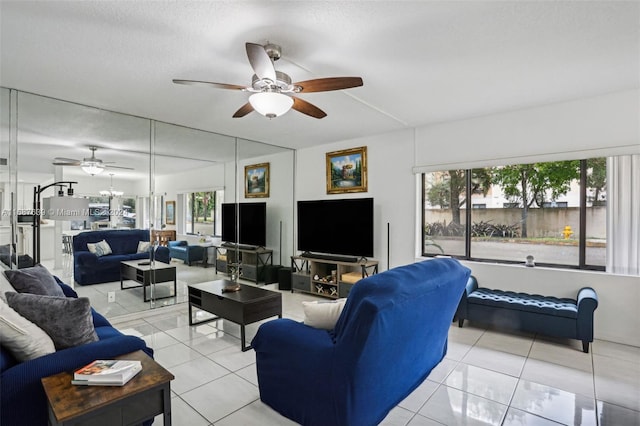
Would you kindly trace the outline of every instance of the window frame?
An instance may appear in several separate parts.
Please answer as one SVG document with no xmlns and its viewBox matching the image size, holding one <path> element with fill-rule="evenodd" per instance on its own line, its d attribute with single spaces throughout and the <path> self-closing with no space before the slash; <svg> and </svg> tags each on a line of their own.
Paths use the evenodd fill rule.
<svg viewBox="0 0 640 426">
<path fill-rule="evenodd" d="M 536 266 L 564 269 L 570 269 L 596 271 L 606 271 L 606 265 L 594 265 L 586 263 L 587 197 L 587 187 L 588 159 L 580 159 L 579 194 L 579 225 L 578 248 L 578 264 L 576 265 L 536 262 Z M 459 169 L 464 170 L 466 183 L 465 190 L 466 201 L 464 231 L 465 255 L 444 253 L 445 255 L 461 260 L 488 263 L 522 265 L 523 261 L 475 257 L 471 256 L 472 213 L 474 209 L 471 202 L 472 190 L 472 172 L 475 168 Z M 420 239 L 421 243 L 420 248 L 421 256 L 427 258 L 442 256 L 443 254 L 431 253 L 426 253 L 424 249 L 427 241 L 427 236 L 425 230 L 426 181 L 425 177 L 427 173 L 422 172 L 421 176 L 420 215 L 421 224 L 420 229 L 421 234 Z"/>
<path fill-rule="evenodd" d="M 195 234 L 195 227 L 196 223 L 194 219 L 195 215 L 195 204 L 193 201 L 196 193 L 208 193 L 212 194 L 213 202 L 214 206 L 212 212 L 213 219 L 211 233 L 205 235 L 209 235 L 213 237 L 220 237 L 221 235 L 216 231 L 219 227 L 221 230 L 220 218 L 220 214 L 219 210 L 224 200 L 224 190 L 216 189 L 206 191 L 192 191 L 184 193 L 185 197 L 184 198 L 184 216 L 183 225 L 186 233 Z M 188 217 L 191 217 L 191 222 L 188 221 Z M 188 211 L 190 206 L 192 211 Z"/>
</svg>

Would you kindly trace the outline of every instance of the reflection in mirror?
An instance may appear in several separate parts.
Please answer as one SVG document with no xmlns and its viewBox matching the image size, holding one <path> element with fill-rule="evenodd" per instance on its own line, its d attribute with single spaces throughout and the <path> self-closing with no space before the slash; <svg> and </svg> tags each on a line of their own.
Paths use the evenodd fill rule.
<svg viewBox="0 0 640 426">
<path fill-rule="evenodd" d="M 17 208 L 26 210 L 34 208 L 34 188 L 43 188 L 57 182 L 77 182 L 73 185 L 54 185 L 40 193 L 43 208 L 48 206 L 47 200 L 58 195 L 61 188 L 66 199 L 72 186 L 74 198 L 82 198 L 87 202 L 88 208 L 68 208 L 68 216 L 51 219 L 47 210 L 38 223 L 39 239 L 31 223 L 18 223 L 17 244 L 18 255 L 34 256 L 36 249 L 34 243 L 39 240 L 40 262 L 63 281 L 75 287 L 79 294 L 88 296 L 97 310 L 108 316 L 125 314 L 134 310 L 148 309 L 149 303 L 132 295 L 140 289 L 123 291 L 120 287 L 120 256 L 124 253 L 135 257 L 140 239 L 149 241 L 148 226 L 149 218 L 139 218 L 136 211 L 141 207 L 137 202 L 148 196 L 149 180 L 149 120 L 26 93 L 18 92 L 18 141 L 17 170 L 18 184 Z M 100 258 L 89 251 L 89 245 L 105 240 L 112 253 Z M 117 239 L 134 228 L 148 230 Z M 71 205 L 71 199 L 60 201 L 62 207 Z"/>
<path fill-rule="evenodd" d="M 163 200 L 158 206 L 160 213 L 156 218 L 153 234 L 158 237 L 159 244 L 167 247 L 171 266 L 175 268 L 178 282 L 178 296 L 174 299 L 178 302 L 187 302 L 187 285 L 224 278 L 218 275 L 215 267 L 216 247 L 220 245 L 221 222 L 220 205 L 226 201 L 227 195 L 233 197 L 233 190 L 228 194 L 226 180 L 228 166 L 235 164 L 235 138 L 161 122 L 154 122 L 153 189 L 157 199 Z M 168 303 L 157 299 L 158 304 Z"/>
<path fill-rule="evenodd" d="M 89 297 L 94 308 L 109 317 L 187 301 L 187 285 L 219 279 L 232 279 L 256 285 L 275 283 L 272 266 L 288 265 L 293 249 L 293 186 L 294 154 L 292 150 L 218 134 L 145 119 L 36 95 L 14 91 L 18 98 L 17 143 L 16 168 L 2 176 L 3 209 L 8 198 L 6 193 L 11 177 L 17 178 L 15 207 L 30 210 L 33 206 L 35 188 L 71 180 L 75 197 L 83 197 L 90 203 L 86 214 L 66 220 L 43 219 L 41 225 L 41 262 L 63 281 L 73 286 L 80 295 Z M 235 246 L 223 247 L 223 204 L 233 205 L 239 202 L 264 203 L 266 207 L 264 250 L 270 252 L 270 258 L 252 269 L 253 261 L 242 265 L 243 256 Z M 245 166 L 269 164 L 269 192 L 245 196 Z M 28 222 L 19 224 L 16 236 L 16 251 L 27 256 L 33 255 L 33 225 Z M 2 142 L 0 159 L 8 155 L 10 90 L 2 89 Z M 124 267 L 117 261 L 114 268 L 97 269 L 121 250 L 132 256 L 131 265 Z M 97 243 L 106 240 L 113 254 L 97 258 L 88 245 Z M 146 268 L 155 271 L 148 287 L 140 286 L 133 277 Z M 55 185 L 41 193 L 43 199 L 55 196 L 59 188 Z M 3 218 L 2 226 L 9 230 L 2 241 L 10 242 L 10 221 Z M 218 259 L 227 259 L 236 267 L 225 269 Z M 149 265 L 141 265 L 148 257 L 149 247 L 154 261 Z"/>
<path fill-rule="evenodd" d="M 11 268 L 12 263 L 11 258 L 15 256 L 15 248 L 11 245 L 13 225 L 11 211 L 11 207 L 12 193 L 16 192 L 12 185 L 10 170 L 10 123 L 11 119 L 10 98 L 10 90 L 1 87 L 0 92 L 0 209 L 2 213 L 0 217 L 0 270 Z M 0 289 L 9 290 L 5 286 L 0 286 Z"/>
<path fill-rule="evenodd" d="M 292 195 L 294 190 L 293 184 L 294 180 L 293 175 L 294 152 L 289 149 L 242 139 L 238 139 L 238 177 L 237 196 L 240 203 L 266 202 L 266 248 L 273 251 L 272 265 L 290 266 L 290 258 L 293 254 L 293 230 L 294 224 L 293 219 L 294 203 Z M 268 169 L 268 192 L 260 190 L 253 192 L 252 181 L 252 170 Z"/>
</svg>

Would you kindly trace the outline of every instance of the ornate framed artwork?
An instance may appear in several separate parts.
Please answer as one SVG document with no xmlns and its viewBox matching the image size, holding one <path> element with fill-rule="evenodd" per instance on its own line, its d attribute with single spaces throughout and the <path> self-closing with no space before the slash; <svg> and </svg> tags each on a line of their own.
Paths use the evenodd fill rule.
<svg viewBox="0 0 640 426">
<path fill-rule="evenodd" d="M 245 166 L 245 188 L 244 192 L 245 198 L 264 198 L 269 197 L 269 163 L 258 164 Z"/>
<path fill-rule="evenodd" d="M 331 152 L 326 153 L 326 176 L 327 194 L 335 194 L 357 192 L 367 192 L 368 188 L 367 183 L 367 146 Z"/>
<path fill-rule="evenodd" d="M 176 202 L 174 201 L 167 201 L 165 207 L 165 212 L 166 224 L 169 225 L 175 225 L 175 210 Z"/>
</svg>

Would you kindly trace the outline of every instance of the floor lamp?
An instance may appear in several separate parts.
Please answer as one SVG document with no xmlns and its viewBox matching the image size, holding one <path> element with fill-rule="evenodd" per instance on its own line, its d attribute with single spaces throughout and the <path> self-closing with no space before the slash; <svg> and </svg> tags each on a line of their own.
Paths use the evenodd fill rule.
<svg viewBox="0 0 640 426">
<path fill-rule="evenodd" d="M 88 200 L 81 198 L 74 198 L 72 185 L 79 183 L 75 181 L 59 181 L 42 187 L 40 185 L 34 187 L 33 204 L 34 211 L 33 224 L 33 259 L 34 265 L 40 263 L 40 225 L 41 217 L 45 217 L 53 220 L 61 220 L 80 219 L 87 215 L 88 207 Z M 59 186 L 58 196 L 50 197 L 47 211 L 43 211 L 41 203 L 41 193 L 52 186 Z M 68 186 L 67 195 L 65 198 L 63 188 Z"/>
</svg>

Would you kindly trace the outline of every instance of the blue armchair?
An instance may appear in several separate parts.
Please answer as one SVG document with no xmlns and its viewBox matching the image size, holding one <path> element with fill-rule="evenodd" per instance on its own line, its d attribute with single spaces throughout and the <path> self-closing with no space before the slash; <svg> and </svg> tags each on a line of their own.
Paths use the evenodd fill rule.
<svg viewBox="0 0 640 426">
<path fill-rule="evenodd" d="M 194 262 L 204 262 L 205 247 L 198 245 L 189 245 L 187 241 L 182 240 L 180 241 L 168 241 L 169 253 L 169 257 L 173 259 L 180 259 L 190 266 Z"/>
<path fill-rule="evenodd" d="M 448 331 L 471 271 L 454 259 L 435 259 L 396 268 L 361 280 L 351 290 L 343 311 L 332 331 L 317 329 L 289 319 L 279 319 L 262 324 L 252 342 L 256 355 L 258 380 L 261 400 L 287 418 L 304 425 L 376 425 L 384 419 L 388 412 L 419 386 L 446 354 Z"/>
</svg>

